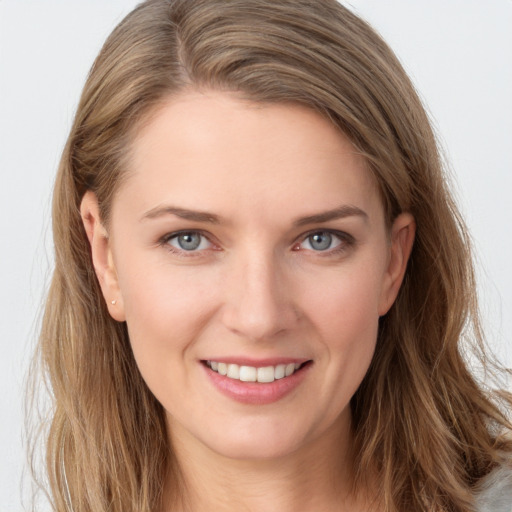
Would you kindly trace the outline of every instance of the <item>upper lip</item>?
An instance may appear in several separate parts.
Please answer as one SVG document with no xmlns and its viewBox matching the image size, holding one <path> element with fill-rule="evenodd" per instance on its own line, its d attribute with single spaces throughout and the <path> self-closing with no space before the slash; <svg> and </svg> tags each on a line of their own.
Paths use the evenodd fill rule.
<svg viewBox="0 0 512 512">
<path fill-rule="evenodd" d="M 236 364 L 240 366 L 247 366 L 259 368 L 261 367 L 276 366 L 282 364 L 288 364 L 292 363 L 297 364 L 302 364 L 311 360 L 307 358 L 281 357 L 263 358 L 258 359 L 247 357 L 240 357 L 230 356 L 228 357 L 213 357 L 202 360 L 205 361 L 212 361 L 229 364 Z"/>
</svg>

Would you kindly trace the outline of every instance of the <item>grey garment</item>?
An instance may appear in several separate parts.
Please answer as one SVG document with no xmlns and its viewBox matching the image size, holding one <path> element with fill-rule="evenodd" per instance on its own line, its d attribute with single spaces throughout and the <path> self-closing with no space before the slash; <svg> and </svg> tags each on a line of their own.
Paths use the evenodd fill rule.
<svg viewBox="0 0 512 512">
<path fill-rule="evenodd" d="M 512 512 L 512 467 L 500 467 L 493 471 L 483 479 L 478 485 L 476 492 L 476 512 Z"/>
</svg>

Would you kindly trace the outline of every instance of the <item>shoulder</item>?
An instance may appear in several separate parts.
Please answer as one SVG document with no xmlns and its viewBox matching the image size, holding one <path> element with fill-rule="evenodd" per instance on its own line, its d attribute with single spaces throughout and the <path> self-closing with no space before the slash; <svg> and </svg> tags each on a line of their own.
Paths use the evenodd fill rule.
<svg viewBox="0 0 512 512">
<path fill-rule="evenodd" d="M 503 466 L 494 470 L 480 481 L 475 492 L 476 502 L 476 512 L 512 512 L 512 466 Z"/>
</svg>

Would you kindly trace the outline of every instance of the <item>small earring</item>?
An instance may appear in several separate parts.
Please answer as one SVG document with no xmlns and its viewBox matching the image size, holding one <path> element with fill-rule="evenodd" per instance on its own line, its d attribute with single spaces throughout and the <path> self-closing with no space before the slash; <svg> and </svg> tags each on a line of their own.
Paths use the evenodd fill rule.
<svg viewBox="0 0 512 512">
<path fill-rule="evenodd" d="M 111 303 L 112 305 L 116 305 L 117 301 L 118 300 L 112 300 Z"/>
</svg>

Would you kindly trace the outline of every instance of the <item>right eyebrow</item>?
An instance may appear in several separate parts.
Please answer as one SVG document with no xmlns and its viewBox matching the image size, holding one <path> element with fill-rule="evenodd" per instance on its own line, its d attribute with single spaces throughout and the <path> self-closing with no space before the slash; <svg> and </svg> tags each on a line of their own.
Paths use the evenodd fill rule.
<svg viewBox="0 0 512 512">
<path fill-rule="evenodd" d="M 144 213 L 140 220 L 141 221 L 152 219 L 167 215 L 173 215 L 187 220 L 206 223 L 219 224 L 220 220 L 219 216 L 209 212 L 192 210 L 176 207 L 169 205 L 164 205 L 162 206 L 158 206 Z"/>
</svg>

